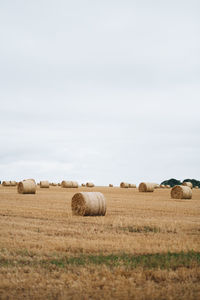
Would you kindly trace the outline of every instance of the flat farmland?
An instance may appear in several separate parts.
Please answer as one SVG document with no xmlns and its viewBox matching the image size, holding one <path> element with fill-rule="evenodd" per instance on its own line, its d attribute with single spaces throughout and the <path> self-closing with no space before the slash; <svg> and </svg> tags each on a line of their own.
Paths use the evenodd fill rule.
<svg viewBox="0 0 200 300">
<path fill-rule="evenodd" d="M 116 187 L 72 188 L 51 187 L 47 189 L 42 189 L 38 187 L 35 195 L 26 195 L 18 194 L 16 187 L 0 187 L 0 299 L 144 299 L 200 299 L 200 190 L 193 189 L 193 196 L 191 200 L 176 200 L 170 198 L 170 189 L 157 189 L 152 193 L 141 193 L 136 189 L 124 189 Z M 105 216 L 93 217 L 87 217 L 73 216 L 71 210 L 71 199 L 74 194 L 81 191 L 98 191 L 104 194 L 107 204 L 107 212 Z"/>
</svg>

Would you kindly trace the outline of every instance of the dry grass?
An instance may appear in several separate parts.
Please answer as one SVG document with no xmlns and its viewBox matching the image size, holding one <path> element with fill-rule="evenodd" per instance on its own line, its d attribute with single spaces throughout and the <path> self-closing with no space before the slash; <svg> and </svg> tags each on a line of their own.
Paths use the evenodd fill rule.
<svg viewBox="0 0 200 300">
<path fill-rule="evenodd" d="M 157 189 L 152 193 L 141 193 L 136 189 L 129 189 L 94 187 L 92 191 L 99 191 L 105 195 L 107 202 L 107 212 L 105 217 L 84 217 L 72 216 L 71 207 L 71 198 L 77 191 L 77 187 L 69 190 L 51 186 L 48 190 L 37 188 L 37 193 L 33 195 L 27 195 L 17 194 L 16 187 L 1 187 L 0 187 L 0 298 L 1 299 L 18 299 L 90 299 L 112 299 L 198 299 L 200 295 L 200 272 L 198 260 L 176 265 L 176 267 L 164 256 L 165 265 L 162 269 L 162 264 L 145 266 L 141 263 L 133 266 L 120 257 L 138 255 L 149 259 L 147 254 L 160 253 L 165 256 L 167 252 L 179 253 L 184 250 L 187 259 L 188 251 L 192 250 L 196 253 L 200 251 L 200 190 L 193 190 L 193 197 L 190 201 L 170 199 L 170 190 L 164 189 Z M 84 258 L 92 257 L 90 261 L 84 264 L 65 263 L 67 258 L 72 262 Z M 114 254 L 114 261 L 118 264 L 108 264 L 106 258 Z M 78 191 L 91 191 L 85 187 L 78 189 Z M 101 263 L 92 263 L 96 258 Z"/>
</svg>

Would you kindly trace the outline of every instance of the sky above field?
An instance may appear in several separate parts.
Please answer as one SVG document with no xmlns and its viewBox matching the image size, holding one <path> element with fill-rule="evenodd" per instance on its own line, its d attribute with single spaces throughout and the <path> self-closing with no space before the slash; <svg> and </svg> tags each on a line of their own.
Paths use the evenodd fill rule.
<svg viewBox="0 0 200 300">
<path fill-rule="evenodd" d="M 182 180 L 186 178 L 200 178 L 200 0 L 147 1 L 136 1 L 85 1 L 79 0 L 69 1 L 63 0 L 11 1 L 1 0 L 0 5 L 0 130 L 1 137 L 0 156 L 0 180 L 32 178 L 39 180 L 46 179 L 51 181 L 74 180 L 80 182 L 92 181 L 98 185 L 119 184 L 121 180 L 136 183 L 143 181 L 161 182 L 172 177 Z"/>
</svg>

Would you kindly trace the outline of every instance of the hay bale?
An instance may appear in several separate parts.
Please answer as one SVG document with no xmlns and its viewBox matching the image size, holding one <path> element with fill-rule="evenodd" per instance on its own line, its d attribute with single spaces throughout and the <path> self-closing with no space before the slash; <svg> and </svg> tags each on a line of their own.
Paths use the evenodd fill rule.
<svg viewBox="0 0 200 300">
<path fill-rule="evenodd" d="M 120 188 L 129 188 L 129 183 L 123 182 L 120 183 Z"/>
<path fill-rule="evenodd" d="M 160 186 L 160 185 L 156 183 L 151 183 L 154 185 L 154 189 L 161 187 Z"/>
<path fill-rule="evenodd" d="M 165 185 L 161 184 L 160 187 L 161 188 L 165 188 Z"/>
<path fill-rule="evenodd" d="M 171 198 L 178 199 L 191 199 L 192 197 L 192 189 L 189 187 L 187 186 L 177 185 L 173 187 L 171 191 Z"/>
<path fill-rule="evenodd" d="M 95 185 L 91 182 L 87 182 L 86 185 L 86 187 L 94 187 Z"/>
<path fill-rule="evenodd" d="M 78 183 L 74 181 L 62 181 L 61 186 L 64 188 L 78 188 Z"/>
<path fill-rule="evenodd" d="M 154 183 L 151 183 L 143 182 L 139 184 L 139 189 L 138 187 L 139 191 L 140 192 L 153 192 L 154 190 Z"/>
<path fill-rule="evenodd" d="M 109 184 L 109 187 L 113 187 L 113 184 Z"/>
<path fill-rule="evenodd" d="M 99 192 L 79 192 L 81 193 L 76 193 L 72 198 L 71 204 L 72 210 L 73 215 L 88 216 L 104 216 L 106 212 L 106 199 L 105 199 L 103 194 Z"/>
<path fill-rule="evenodd" d="M 172 187 L 170 185 L 166 185 L 166 189 L 167 187 L 168 189 Z"/>
<path fill-rule="evenodd" d="M 2 184 L 2 186 L 6 186 L 6 187 L 10 186 L 10 181 L 3 181 Z"/>
<path fill-rule="evenodd" d="M 87 186 L 83 183 L 80 185 L 83 187 Z"/>
<path fill-rule="evenodd" d="M 183 182 L 182 184 L 183 186 L 187 186 L 191 188 L 192 189 L 193 188 L 193 184 L 190 182 Z"/>
<path fill-rule="evenodd" d="M 199 189 L 199 186 L 196 186 L 193 188 L 198 189 Z"/>
<path fill-rule="evenodd" d="M 136 185 L 134 184 L 129 184 L 129 188 L 136 188 Z"/>
<path fill-rule="evenodd" d="M 36 192 L 36 184 L 31 180 L 24 180 L 18 183 L 18 193 L 23 194 L 35 194 Z"/>
<path fill-rule="evenodd" d="M 10 181 L 10 186 L 16 186 L 17 184 L 17 182 L 15 181 Z"/>
<path fill-rule="evenodd" d="M 40 181 L 40 188 L 49 188 L 49 181 Z"/>
<path fill-rule="evenodd" d="M 51 183 L 51 186 L 57 186 L 57 183 Z"/>
</svg>

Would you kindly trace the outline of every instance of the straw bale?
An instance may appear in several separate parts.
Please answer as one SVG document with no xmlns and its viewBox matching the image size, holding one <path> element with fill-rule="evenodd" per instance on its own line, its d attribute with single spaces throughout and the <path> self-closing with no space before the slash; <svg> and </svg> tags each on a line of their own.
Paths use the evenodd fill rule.
<svg viewBox="0 0 200 300">
<path fill-rule="evenodd" d="M 106 212 L 106 200 L 103 194 L 99 192 L 79 192 L 81 193 L 76 193 L 72 198 L 71 204 L 72 210 L 73 215 L 88 216 L 104 216 Z"/>
<path fill-rule="evenodd" d="M 2 184 L 2 186 L 10 186 L 10 181 L 3 181 Z"/>
<path fill-rule="evenodd" d="M 91 182 L 87 182 L 86 185 L 86 187 L 94 187 L 95 185 Z"/>
<path fill-rule="evenodd" d="M 129 188 L 129 183 L 123 182 L 121 182 L 120 185 L 121 188 Z"/>
<path fill-rule="evenodd" d="M 40 188 L 49 188 L 49 181 L 40 181 Z"/>
<path fill-rule="evenodd" d="M 143 182 L 139 184 L 139 192 L 153 192 L 154 190 L 154 183 L 151 183 Z"/>
<path fill-rule="evenodd" d="M 193 184 L 190 182 L 183 182 L 182 184 L 183 186 L 187 186 L 191 188 L 192 189 L 193 188 Z"/>
<path fill-rule="evenodd" d="M 171 198 L 178 199 L 191 199 L 192 197 L 192 189 L 189 187 L 187 186 L 177 185 L 173 187 L 171 191 Z"/>
<path fill-rule="evenodd" d="M 136 185 L 134 184 L 129 184 L 129 188 L 136 188 Z"/>
<path fill-rule="evenodd" d="M 25 180 L 18 183 L 18 193 L 25 194 L 35 194 L 36 192 L 36 184 L 31 180 Z"/>
</svg>

